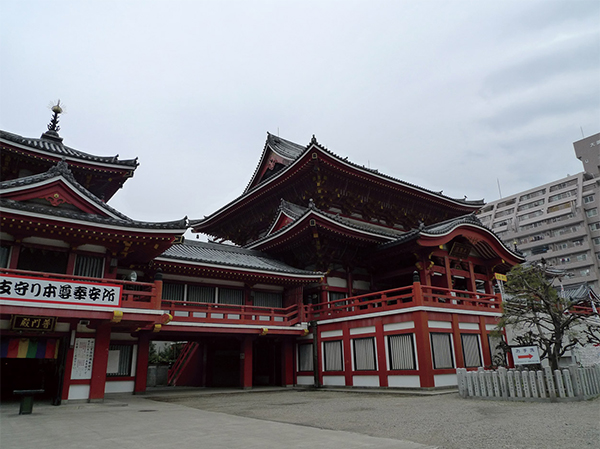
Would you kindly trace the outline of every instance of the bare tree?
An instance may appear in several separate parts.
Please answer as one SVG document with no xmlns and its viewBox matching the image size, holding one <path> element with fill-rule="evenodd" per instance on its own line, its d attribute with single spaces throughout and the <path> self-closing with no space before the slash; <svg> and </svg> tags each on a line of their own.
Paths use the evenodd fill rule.
<svg viewBox="0 0 600 449">
<path fill-rule="evenodd" d="M 559 361 L 565 352 L 577 346 L 600 341 L 600 320 L 596 306 L 591 303 L 595 300 L 589 296 L 573 297 L 558 290 L 554 285 L 558 275 L 547 270 L 545 264 L 541 266 L 516 266 L 509 272 L 506 287 L 506 296 L 503 303 L 503 313 L 498 328 L 505 329 L 510 326 L 517 335 L 516 340 L 522 345 L 538 345 L 541 359 L 547 358 L 552 370 L 558 369 Z"/>
</svg>

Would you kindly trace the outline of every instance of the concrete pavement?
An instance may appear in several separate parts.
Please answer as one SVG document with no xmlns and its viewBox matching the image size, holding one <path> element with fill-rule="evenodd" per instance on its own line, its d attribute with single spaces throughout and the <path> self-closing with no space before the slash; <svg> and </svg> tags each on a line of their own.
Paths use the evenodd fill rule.
<svg viewBox="0 0 600 449">
<path fill-rule="evenodd" d="M 375 437 L 344 431 L 337 431 L 242 417 L 196 409 L 175 403 L 155 401 L 143 396 L 115 395 L 109 397 L 102 403 L 71 403 L 57 407 L 44 403 L 35 403 L 32 415 L 18 415 L 19 403 L 1 404 L 0 409 L 0 446 L 4 448 L 21 449 L 84 449 L 107 448 L 146 449 L 150 447 L 185 449 L 189 448 L 232 449 L 312 448 L 335 449 L 367 448 L 388 449 L 432 449 L 432 447 L 408 441 Z"/>
</svg>

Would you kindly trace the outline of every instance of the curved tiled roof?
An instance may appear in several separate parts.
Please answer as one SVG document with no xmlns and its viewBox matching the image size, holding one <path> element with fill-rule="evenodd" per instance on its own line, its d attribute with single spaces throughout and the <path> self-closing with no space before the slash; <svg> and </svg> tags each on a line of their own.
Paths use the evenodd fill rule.
<svg viewBox="0 0 600 449">
<path fill-rule="evenodd" d="M 315 211 L 324 216 L 332 220 L 349 227 L 364 231 L 378 234 L 385 237 L 397 237 L 406 233 L 406 231 L 391 228 L 373 223 L 370 223 L 346 217 L 336 214 L 318 209 L 313 205 L 309 205 L 309 207 L 305 207 L 297 205 L 282 199 L 279 207 L 279 211 L 285 213 L 295 219 L 298 219 L 310 210 Z"/>
<path fill-rule="evenodd" d="M 48 133 L 44 133 L 41 138 L 37 139 L 23 137 L 19 135 L 0 130 L 0 138 L 38 150 L 48 153 L 56 157 L 72 158 L 86 161 L 117 165 L 121 166 L 130 167 L 134 169 L 138 166 L 137 158 L 128 160 L 119 160 L 118 155 L 106 157 L 91 155 L 64 145 L 56 133 L 56 137 L 48 137 Z"/>
<path fill-rule="evenodd" d="M 188 225 L 187 218 L 169 222 L 151 222 L 139 221 L 128 219 L 105 217 L 93 214 L 59 208 L 51 206 L 44 206 L 39 204 L 29 203 L 6 199 L 0 199 L 0 208 L 11 209 L 17 211 L 36 213 L 50 216 L 88 222 L 91 224 L 101 224 L 110 226 L 127 227 L 157 230 L 179 230 L 183 232 L 187 229 Z"/>
<path fill-rule="evenodd" d="M 185 240 L 183 244 L 175 244 L 158 257 L 164 258 L 212 264 L 249 269 L 268 271 L 278 273 L 319 277 L 324 274 L 321 273 L 303 270 L 292 267 L 259 251 L 251 250 L 235 246 L 209 242 L 200 242 Z"/>
<path fill-rule="evenodd" d="M 114 215 L 124 220 L 131 220 L 127 216 L 111 207 L 77 182 L 69 168 L 67 163 L 63 160 L 58 163 L 47 171 L 43 173 L 28 176 L 0 182 L 0 191 L 6 189 L 16 187 L 31 185 L 61 176 L 65 178 L 74 188 L 98 206 L 99 208 L 104 209 L 110 214 Z"/>
<path fill-rule="evenodd" d="M 38 204 L 28 203 L 7 199 L 0 199 L 0 206 L 20 211 L 30 212 L 71 219 L 87 221 L 94 223 L 119 226 L 153 229 L 187 229 L 188 225 L 187 217 L 183 219 L 170 222 L 159 223 L 147 222 L 133 220 L 105 203 L 78 183 L 74 177 L 65 161 L 61 161 L 56 165 L 50 168 L 47 172 L 20 178 L 0 182 L 0 191 L 15 187 L 32 185 L 55 178 L 63 177 L 79 192 L 99 208 L 105 210 L 110 217 L 104 217 L 99 215 Z"/>
</svg>

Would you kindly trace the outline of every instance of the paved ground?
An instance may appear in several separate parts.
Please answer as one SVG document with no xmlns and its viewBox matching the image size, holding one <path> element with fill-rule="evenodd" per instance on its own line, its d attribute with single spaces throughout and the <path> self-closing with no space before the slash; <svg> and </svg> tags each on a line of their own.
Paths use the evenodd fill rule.
<svg viewBox="0 0 600 449">
<path fill-rule="evenodd" d="M 0 409 L 0 447 L 13 449 L 118 448 L 225 448 L 230 449 L 245 448 L 325 448 L 329 449 L 372 448 L 422 449 L 436 447 L 447 449 L 523 449 L 527 448 L 564 449 L 600 448 L 600 400 L 572 403 L 528 403 L 463 400 L 456 394 L 411 396 L 402 394 L 341 392 L 325 390 L 311 391 L 272 389 L 247 393 L 240 391 L 217 392 L 209 390 L 153 392 L 146 396 L 115 395 L 101 404 L 73 403 L 58 407 L 36 403 L 33 415 L 18 415 L 18 404 L 1 404 Z"/>
<path fill-rule="evenodd" d="M 379 437 L 406 440 L 447 449 L 523 449 L 527 448 L 566 449 L 600 448 L 600 399 L 582 402 L 558 403 L 538 403 L 473 400 L 462 399 L 456 394 L 408 396 L 403 394 L 335 392 L 326 390 L 310 391 L 293 390 L 268 393 L 200 396 L 183 399 L 168 398 L 189 407 L 273 421 L 299 424 L 324 429 L 342 430 Z"/>
</svg>

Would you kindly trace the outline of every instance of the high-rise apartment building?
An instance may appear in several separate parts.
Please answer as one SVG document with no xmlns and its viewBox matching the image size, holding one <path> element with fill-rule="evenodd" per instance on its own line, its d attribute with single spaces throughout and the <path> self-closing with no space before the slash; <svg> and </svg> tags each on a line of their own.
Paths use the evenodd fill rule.
<svg viewBox="0 0 600 449">
<path fill-rule="evenodd" d="M 600 204 L 600 133 L 573 143 L 576 155 L 584 165 L 584 172 L 551 182 L 487 204 L 478 213 L 479 219 L 496 233 L 504 242 L 521 251 L 528 261 L 539 261 L 543 258 L 547 264 L 565 270 L 567 275 L 563 280 L 563 286 L 575 286 L 586 284 L 593 288 L 596 292 L 600 291 L 600 218 L 599 214 Z"/>
</svg>

